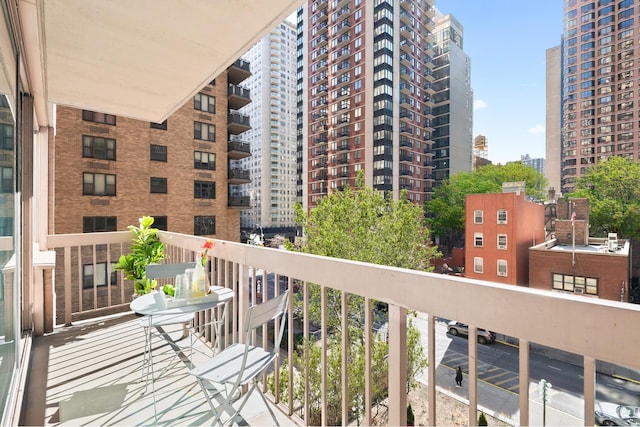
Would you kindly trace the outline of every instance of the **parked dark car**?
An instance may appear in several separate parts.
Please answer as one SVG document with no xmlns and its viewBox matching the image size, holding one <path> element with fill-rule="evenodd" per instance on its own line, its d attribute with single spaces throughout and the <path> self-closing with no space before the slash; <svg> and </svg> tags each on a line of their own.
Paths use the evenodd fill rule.
<svg viewBox="0 0 640 427">
<path fill-rule="evenodd" d="M 462 335 L 468 337 L 469 331 L 468 325 L 454 320 L 449 322 L 448 323 L 448 333 L 454 336 Z M 477 337 L 478 343 L 483 344 L 489 344 L 495 342 L 496 338 L 496 334 L 494 332 L 479 328 L 477 328 Z"/>
<path fill-rule="evenodd" d="M 595 407 L 595 420 L 597 425 L 604 426 L 640 426 L 640 407 L 635 406 L 621 405 L 615 403 L 605 402 L 596 402 Z"/>
</svg>

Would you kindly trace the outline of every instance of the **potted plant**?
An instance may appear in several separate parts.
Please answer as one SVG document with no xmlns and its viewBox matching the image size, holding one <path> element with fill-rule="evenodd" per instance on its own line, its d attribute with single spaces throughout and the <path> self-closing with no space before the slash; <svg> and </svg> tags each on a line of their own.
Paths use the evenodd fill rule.
<svg viewBox="0 0 640 427">
<path fill-rule="evenodd" d="M 407 408 L 407 422 L 406 420 L 407 426 L 414 426 L 415 424 L 415 419 L 412 407 L 410 403 L 409 404 Z"/>
<path fill-rule="evenodd" d="M 130 252 L 125 255 L 121 255 L 117 263 L 115 264 L 114 269 L 124 271 L 125 279 L 134 281 L 134 291 L 135 295 L 142 295 L 150 292 L 157 286 L 157 281 L 148 279 L 145 272 L 146 266 L 152 263 L 157 263 L 163 259 L 165 255 L 165 248 L 158 236 L 158 229 L 151 227 L 155 218 L 148 216 L 144 216 L 139 219 L 139 227 L 131 225 L 127 227 L 133 234 L 132 242 L 130 246 Z"/>
</svg>

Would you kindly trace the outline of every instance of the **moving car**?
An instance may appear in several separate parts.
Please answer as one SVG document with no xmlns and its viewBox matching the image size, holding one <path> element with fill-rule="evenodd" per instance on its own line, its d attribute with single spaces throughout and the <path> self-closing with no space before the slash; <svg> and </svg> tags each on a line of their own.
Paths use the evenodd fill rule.
<svg viewBox="0 0 640 427">
<path fill-rule="evenodd" d="M 621 405 L 615 403 L 605 402 L 596 402 L 595 407 L 595 420 L 597 425 L 606 426 L 640 426 L 640 407 L 635 406 Z"/>
<path fill-rule="evenodd" d="M 454 336 L 462 335 L 467 337 L 469 333 L 469 329 L 468 325 L 454 320 L 449 322 L 448 323 L 448 333 Z M 483 344 L 487 344 L 495 342 L 496 338 L 496 334 L 494 332 L 485 330 L 486 329 L 477 328 L 477 337 L 478 343 Z"/>
</svg>

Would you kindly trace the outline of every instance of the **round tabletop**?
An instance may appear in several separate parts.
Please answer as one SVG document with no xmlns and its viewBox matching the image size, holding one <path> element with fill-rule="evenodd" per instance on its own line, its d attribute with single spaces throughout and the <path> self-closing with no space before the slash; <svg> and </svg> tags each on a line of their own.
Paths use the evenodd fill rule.
<svg viewBox="0 0 640 427">
<path fill-rule="evenodd" d="M 213 286 L 209 289 L 218 297 L 206 297 L 185 300 L 183 305 L 171 307 L 166 307 L 166 302 L 169 301 L 160 291 L 142 295 L 135 298 L 130 305 L 131 310 L 139 314 L 146 315 L 166 315 L 186 313 L 192 313 L 217 307 L 230 301 L 233 297 L 233 291 L 228 288 Z"/>
</svg>

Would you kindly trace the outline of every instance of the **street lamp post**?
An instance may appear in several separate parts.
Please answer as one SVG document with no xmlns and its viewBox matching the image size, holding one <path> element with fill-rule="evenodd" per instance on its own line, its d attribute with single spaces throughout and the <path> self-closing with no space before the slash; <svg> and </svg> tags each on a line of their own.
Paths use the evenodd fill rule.
<svg viewBox="0 0 640 427">
<path fill-rule="evenodd" d="M 539 390 L 541 394 L 542 398 L 543 410 L 543 418 L 542 425 L 546 427 L 546 406 L 547 402 L 550 402 L 550 389 L 552 388 L 552 384 L 545 380 L 546 379 L 541 379 L 539 383 Z"/>
</svg>

